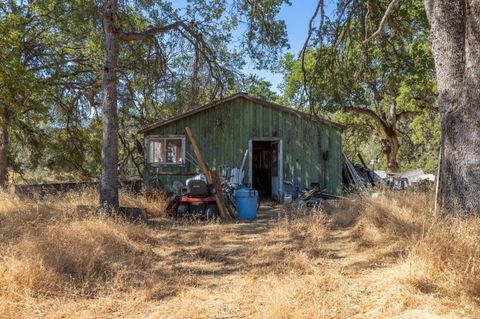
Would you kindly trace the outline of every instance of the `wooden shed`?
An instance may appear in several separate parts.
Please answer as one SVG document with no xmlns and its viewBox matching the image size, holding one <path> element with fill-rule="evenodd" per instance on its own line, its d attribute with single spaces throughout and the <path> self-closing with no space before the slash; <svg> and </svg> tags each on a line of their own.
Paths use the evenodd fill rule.
<svg viewBox="0 0 480 319">
<path fill-rule="evenodd" d="M 342 156 L 341 125 L 283 106 L 256 98 L 243 93 L 238 93 L 215 102 L 145 127 L 139 131 L 145 136 L 145 158 L 144 181 L 147 189 L 160 188 L 170 191 L 175 180 L 184 183 L 186 179 L 195 175 L 199 172 L 192 158 L 193 152 L 184 134 L 185 127 L 190 127 L 209 166 L 220 171 L 226 167 L 240 167 L 244 155 L 248 149 L 244 178 L 244 182 L 253 186 L 265 197 L 281 200 L 285 192 L 293 185 L 301 188 L 310 187 L 312 183 L 316 183 L 331 194 L 339 195 L 341 191 L 342 175 Z"/>
</svg>

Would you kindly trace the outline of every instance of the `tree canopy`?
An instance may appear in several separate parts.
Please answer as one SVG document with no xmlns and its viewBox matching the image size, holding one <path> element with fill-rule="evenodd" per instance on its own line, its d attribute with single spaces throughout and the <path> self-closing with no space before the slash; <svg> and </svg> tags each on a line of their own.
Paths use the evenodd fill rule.
<svg viewBox="0 0 480 319">
<path fill-rule="evenodd" d="M 316 113 L 331 117 L 336 121 L 347 125 L 346 140 L 347 151 L 354 156 L 363 149 L 370 158 L 382 158 L 387 169 L 395 171 L 418 165 L 428 171 L 434 170 L 439 136 L 436 118 L 437 110 L 435 103 L 436 88 L 433 61 L 428 42 L 428 25 L 423 5 L 417 1 L 404 1 L 389 18 L 389 27 L 384 31 L 387 33 L 373 42 L 363 43 L 365 36 L 379 23 L 383 16 L 385 6 L 380 3 L 365 2 L 358 8 L 351 8 L 349 18 L 341 18 L 345 11 L 345 2 L 339 1 L 337 10 L 334 17 L 325 17 L 319 30 L 312 30 L 312 37 L 298 57 L 287 55 L 283 61 L 285 80 L 285 100 L 292 105 L 300 105 Z M 430 128 L 424 131 L 419 123 L 426 124 Z M 370 19 L 365 24 L 365 14 Z M 416 152 L 415 148 L 422 149 L 423 152 Z"/>
<path fill-rule="evenodd" d="M 428 172 L 435 171 L 441 135 L 436 76 L 430 42 L 430 25 L 423 2 L 415 0 L 392 1 L 352 0 L 334 1 L 334 10 L 329 10 L 324 1 L 318 1 L 305 34 L 306 39 L 303 51 L 283 54 L 288 45 L 285 21 L 278 18 L 281 8 L 290 4 L 288 0 L 190 0 L 181 2 L 162 0 L 79 1 L 73 0 L 7 0 L 0 5 L 0 186 L 6 183 L 8 174 L 29 180 L 44 180 L 48 177 L 76 179 L 97 178 L 101 175 L 102 141 L 105 147 L 105 96 L 105 76 L 107 68 L 114 66 L 114 114 L 114 140 L 119 143 L 116 160 L 108 165 L 122 174 L 141 174 L 143 169 L 143 146 L 136 133 L 139 127 L 175 115 L 236 91 L 245 91 L 264 99 L 281 103 L 346 124 L 344 149 L 351 158 L 360 152 L 368 159 L 380 158 L 382 167 L 393 171 L 419 167 Z M 256 67 L 283 73 L 284 81 L 280 90 L 274 90 L 269 82 L 257 76 L 244 73 L 243 69 L 248 62 Z M 115 64 L 108 64 L 108 31 L 114 38 Z"/>
<path fill-rule="evenodd" d="M 0 104 L 2 131 L 0 137 L 8 142 L 0 143 L 9 159 L 0 160 L 0 168 L 6 181 L 6 167 L 30 180 L 41 179 L 48 175 L 68 174 L 68 178 L 97 177 L 100 172 L 101 123 L 103 50 L 103 2 L 46 0 L 38 1 L 12 1 L 0 4 L 1 56 L 0 89 L 3 100 Z M 177 9 L 172 1 L 119 1 L 116 24 L 123 30 L 126 40 L 120 43 L 118 66 L 119 167 L 125 174 L 142 172 L 142 146 L 136 135 L 138 128 L 210 101 L 222 95 L 260 83 L 259 79 L 247 79 L 241 72 L 246 57 L 237 50 L 244 50 L 260 67 L 270 67 L 276 64 L 282 48 L 287 46 L 284 22 L 275 18 L 283 1 L 272 1 L 261 3 L 245 1 L 212 1 L 197 0 L 185 2 L 185 6 Z M 181 21 L 187 28 L 178 27 L 178 32 L 151 32 L 155 27 L 176 26 Z M 238 47 L 228 45 L 235 40 L 234 30 L 241 30 L 243 34 Z M 130 41 L 137 38 L 142 41 Z"/>
</svg>

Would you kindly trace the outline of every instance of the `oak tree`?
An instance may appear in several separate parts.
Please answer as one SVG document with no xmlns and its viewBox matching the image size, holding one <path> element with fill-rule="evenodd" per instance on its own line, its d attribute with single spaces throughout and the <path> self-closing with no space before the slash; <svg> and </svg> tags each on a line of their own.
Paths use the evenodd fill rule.
<svg viewBox="0 0 480 319">
<path fill-rule="evenodd" d="M 100 10 L 103 24 L 104 38 L 103 96 L 102 109 L 103 131 L 102 154 L 102 169 L 100 193 L 100 204 L 109 212 L 115 211 L 119 206 L 117 181 L 118 177 L 117 165 L 118 159 L 118 115 L 117 111 L 118 93 L 118 60 L 122 43 L 133 43 L 145 41 L 156 41 L 157 37 L 168 36 L 173 33 L 179 34 L 188 41 L 197 61 L 201 57 L 208 67 L 208 75 L 217 83 L 220 93 L 225 86 L 225 74 L 232 72 L 227 66 L 221 64 L 218 55 L 213 46 L 214 37 L 210 37 L 209 26 L 207 22 L 212 20 L 209 15 L 225 12 L 225 3 L 214 1 L 192 1 L 189 6 L 200 15 L 202 22 L 195 19 L 187 21 L 182 17 L 176 15 L 163 19 L 156 19 L 159 14 L 152 14 L 154 23 L 142 29 L 131 28 L 132 24 L 128 23 L 130 17 L 128 13 L 130 2 L 125 3 L 121 9 L 117 0 L 106 0 Z M 253 57 L 260 61 L 262 66 L 266 66 L 276 58 L 276 51 L 270 49 L 286 46 L 285 25 L 275 17 L 284 1 L 279 0 L 265 2 L 259 1 L 233 1 L 232 5 L 237 9 L 235 16 L 242 15 L 248 20 L 245 45 L 247 50 Z M 170 3 L 161 1 L 159 5 L 142 8 L 146 11 L 154 9 L 162 11 Z M 161 52 L 161 47 L 156 48 Z"/>
</svg>

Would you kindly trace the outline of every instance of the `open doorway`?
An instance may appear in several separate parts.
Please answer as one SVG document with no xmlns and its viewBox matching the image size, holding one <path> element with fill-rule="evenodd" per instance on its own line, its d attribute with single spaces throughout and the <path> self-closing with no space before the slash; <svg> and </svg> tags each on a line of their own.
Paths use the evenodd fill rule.
<svg viewBox="0 0 480 319">
<path fill-rule="evenodd" d="M 250 141 L 250 164 L 249 177 L 252 187 L 258 191 L 261 199 L 270 199 L 281 200 L 281 194 L 282 166 L 282 144 L 280 139 L 259 138 L 261 139 L 254 139 Z"/>
</svg>

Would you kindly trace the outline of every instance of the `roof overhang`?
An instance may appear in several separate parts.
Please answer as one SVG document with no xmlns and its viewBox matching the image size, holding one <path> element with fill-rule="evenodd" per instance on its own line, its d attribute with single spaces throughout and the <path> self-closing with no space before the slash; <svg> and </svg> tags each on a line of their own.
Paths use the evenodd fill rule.
<svg viewBox="0 0 480 319">
<path fill-rule="evenodd" d="M 251 101 L 254 103 L 275 109 L 301 117 L 309 121 L 312 121 L 320 123 L 324 125 L 330 126 L 343 131 L 346 127 L 342 125 L 325 119 L 319 116 L 313 115 L 271 102 L 266 101 L 249 95 L 245 93 L 237 93 L 214 102 L 205 105 L 195 109 L 170 118 L 162 121 L 157 122 L 142 128 L 137 132 L 141 133 L 145 133 L 176 121 L 215 107 L 236 99 L 241 98 Z"/>
</svg>

